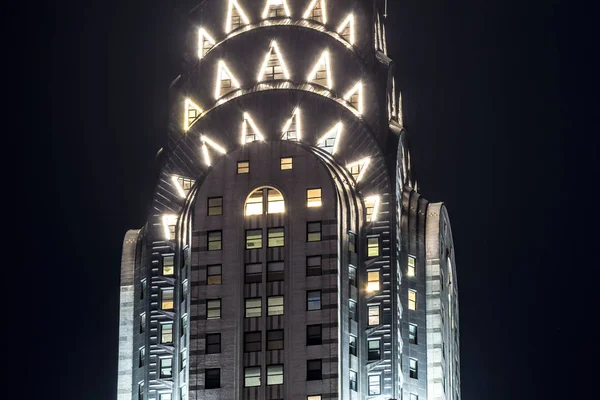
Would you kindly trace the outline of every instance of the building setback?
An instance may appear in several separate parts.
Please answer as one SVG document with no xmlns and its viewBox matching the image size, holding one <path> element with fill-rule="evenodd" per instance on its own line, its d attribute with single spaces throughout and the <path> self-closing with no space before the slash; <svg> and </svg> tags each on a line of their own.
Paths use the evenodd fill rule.
<svg viewBox="0 0 600 400">
<path fill-rule="evenodd" d="M 206 0 L 190 12 L 183 72 L 171 85 L 168 146 L 162 154 L 160 174 L 148 221 L 141 229 L 128 231 L 123 244 L 121 287 L 118 400 L 223 400 L 428 399 L 459 400 L 460 392 L 459 317 L 453 242 L 447 211 L 442 203 L 430 203 L 418 193 L 402 118 L 401 99 L 394 80 L 395 67 L 386 50 L 383 0 Z"/>
</svg>

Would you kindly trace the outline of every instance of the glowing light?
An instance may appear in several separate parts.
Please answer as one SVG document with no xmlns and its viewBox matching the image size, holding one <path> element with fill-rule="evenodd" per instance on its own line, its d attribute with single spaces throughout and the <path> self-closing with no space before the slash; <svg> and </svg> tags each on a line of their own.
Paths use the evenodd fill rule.
<svg viewBox="0 0 600 400">
<path fill-rule="evenodd" d="M 380 201 L 380 196 L 376 195 L 374 195 L 365 198 L 365 205 L 367 213 L 366 217 L 367 221 L 367 222 L 376 221 L 377 221 L 378 214 Z"/>
<path fill-rule="evenodd" d="M 317 142 L 317 146 L 322 148 L 326 151 L 330 152 L 331 155 L 334 155 L 336 153 L 339 142 L 341 136 L 342 128 L 343 127 L 342 122 L 339 122 L 320 138 Z"/>
<path fill-rule="evenodd" d="M 162 222 L 165 238 L 167 240 L 171 240 L 175 239 L 175 227 L 177 223 L 177 215 L 163 215 L 162 218 Z"/>
<path fill-rule="evenodd" d="M 359 114 L 363 114 L 363 86 L 360 81 L 351 88 L 343 97 L 344 100 L 348 101 L 358 110 Z M 354 95 L 356 95 L 356 99 L 352 99 Z"/>
<path fill-rule="evenodd" d="M 310 15 L 313 10 L 317 5 L 317 1 L 319 1 L 320 8 L 321 12 L 321 19 L 323 24 L 327 24 L 327 17 L 325 4 L 325 0 L 312 0 L 310 4 L 308 6 L 303 15 L 303 19 L 309 19 Z M 318 15 L 315 15 L 314 19 L 318 20 Z"/>
<path fill-rule="evenodd" d="M 222 154 L 226 154 L 228 152 L 224 148 L 216 143 L 212 140 L 207 137 L 206 135 L 202 135 L 201 140 L 204 143 L 202 144 L 207 144 L 212 148 Z"/>
<path fill-rule="evenodd" d="M 264 137 L 248 113 L 244 111 L 244 119 L 242 125 L 242 134 L 241 141 L 242 145 L 258 140 L 264 141 Z M 248 132 L 248 126 L 249 124 L 252 131 L 250 135 Z"/>
<path fill-rule="evenodd" d="M 280 6 L 283 4 L 286 16 L 290 18 L 291 14 L 287 4 L 287 0 L 266 0 L 265 7 L 262 16 L 263 19 L 267 18 L 269 11 L 270 7 L 275 6 Z"/>
<path fill-rule="evenodd" d="M 350 44 L 354 44 L 355 40 L 354 23 L 354 18 L 351 12 L 344 20 L 340 25 L 337 30 L 339 34 L 346 38 L 346 39 Z"/>
<path fill-rule="evenodd" d="M 250 22 L 243 10 L 238 3 L 237 0 L 229 0 L 228 10 L 226 22 L 226 26 L 225 30 L 227 34 L 228 33 L 232 30 L 232 13 L 234 6 L 241 19 L 245 24 L 249 24 Z"/>
<path fill-rule="evenodd" d="M 186 198 L 187 196 L 185 191 L 179 181 L 179 179 L 177 176 L 173 175 L 171 178 L 172 181 L 178 193 L 181 198 Z"/>
<path fill-rule="evenodd" d="M 323 79 L 323 77 L 318 77 L 318 72 L 322 72 L 321 66 L 325 69 L 326 73 L 327 85 L 323 85 L 332 90 L 332 85 L 333 85 L 330 68 L 330 60 L 329 53 L 326 49 L 321 55 L 319 59 L 308 76 L 307 80 L 310 82 L 315 81 L 319 81 Z"/>
<path fill-rule="evenodd" d="M 392 80 L 392 110 L 393 116 L 397 118 L 398 114 L 396 102 L 396 91 L 395 76 Z"/>
<path fill-rule="evenodd" d="M 283 57 L 275 41 L 272 41 L 269 50 L 266 55 L 264 60 L 260 71 L 257 78 L 258 82 L 262 81 L 266 71 L 267 71 L 268 65 L 272 52 L 274 51 L 277 58 L 282 69 L 285 79 L 291 79 L 286 66 L 283 60 Z"/>
<path fill-rule="evenodd" d="M 188 98 L 185 99 L 184 114 L 184 125 L 183 127 L 184 131 L 188 131 L 190 128 L 202 115 L 203 110 Z"/>
<path fill-rule="evenodd" d="M 290 140 L 301 141 L 301 112 L 299 107 L 296 107 L 293 112 L 291 117 L 287 120 L 282 130 L 282 135 L 281 140 Z M 291 130 L 289 129 L 293 122 L 295 126 L 295 130 Z M 292 136 L 295 132 L 295 137 Z"/>
<path fill-rule="evenodd" d="M 204 158 L 205 164 L 208 166 L 212 165 L 211 164 L 210 155 L 209 157 L 208 149 L 205 142 L 202 145 L 202 151 Z"/>
<path fill-rule="evenodd" d="M 223 60 L 219 60 L 217 76 L 216 82 L 215 97 L 217 99 L 221 97 L 221 92 L 223 80 L 230 80 L 230 88 L 234 88 L 229 90 L 230 91 L 240 87 L 239 83 L 228 68 Z"/>
<path fill-rule="evenodd" d="M 212 37 L 204 28 L 200 27 L 198 31 L 198 58 L 200 59 L 207 53 L 210 48 L 216 44 L 215 40 Z M 206 45 L 208 42 L 209 46 Z"/>
<path fill-rule="evenodd" d="M 370 157 L 366 157 L 345 166 L 355 179 L 357 183 L 361 180 L 364 175 L 367 168 L 370 162 Z"/>
</svg>

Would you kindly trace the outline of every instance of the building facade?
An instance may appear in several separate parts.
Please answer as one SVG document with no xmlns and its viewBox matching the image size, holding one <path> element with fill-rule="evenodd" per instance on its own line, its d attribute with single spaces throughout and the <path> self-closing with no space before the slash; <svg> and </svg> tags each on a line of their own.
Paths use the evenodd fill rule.
<svg viewBox="0 0 600 400">
<path fill-rule="evenodd" d="M 442 203 L 430 203 L 418 194 L 401 113 L 401 99 L 394 80 L 394 63 L 387 56 L 383 0 L 206 0 L 190 12 L 184 71 L 171 85 L 168 146 L 163 153 L 160 175 L 147 224 L 125 235 L 122 257 L 118 400 L 267 400 L 460 399 L 460 369 L 457 286 L 453 243 L 447 211 Z"/>
</svg>

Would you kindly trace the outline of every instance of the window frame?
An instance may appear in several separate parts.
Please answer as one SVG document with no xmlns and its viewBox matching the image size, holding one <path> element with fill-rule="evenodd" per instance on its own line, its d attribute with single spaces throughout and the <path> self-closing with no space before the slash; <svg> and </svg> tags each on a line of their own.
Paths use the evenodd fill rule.
<svg viewBox="0 0 600 400">
<path fill-rule="evenodd" d="M 214 320 L 221 319 L 222 315 L 222 299 L 218 298 L 216 299 L 212 298 L 214 299 L 207 299 L 206 302 L 206 308 L 205 310 L 206 314 L 205 316 L 207 320 Z M 218 309 L 218 317 L 209 317 L 209 312 L 212 310 L 216 310 Z M 217 304 L 218 304 L 218 308 L 211 308 L 208 306 L 213 302 Z"/>
<path fill-rule="evenodd" d="M 212 264 L 207 266 L 206 270 L 207 276 L 206 284 L 209 285 L 221 285 L 222 283 L 222 264 Z M 219 273 L 217 274 L 211 274 L 210 269 L 211 271 L 211 267 L 218 267 L 219 269 Z M 218 284 L 217 282 L 211 283 L 211 278 L 212 278 L 215 277 L 214 281 L 218 280 Z"/>
<path fill-rule="evenodd" d="M 323 364 L 322 359 L 309 359 L 308 361 L 307 359 L 306 370 L 306 381 L 322 380 Z M 311 363 L 315 365 L 315 367 L 318 362 L 319 369 L 313 368 L 315 369 L 311 368 Z M 318 375 L 317 373 L 316 371 L 318 371 Z M 312 374 L 310 373 L 313 372 Z M 310 376 L 313 375 L 315 376 Z"/>
<path fill-rule="evenodd" d="M 306 293 L 306 311 L 311 311 L 322 310 L 322 305 L 323 301 L 322 294 L 322 290 L 320 289 L 316 289 L 314 290 L 307 290 Z M 315 303 L 316 300 L 310 300 L 310 294 L 312 293 L 318 293 L 319 297 L 318 302 L 318 308 L 311 308 L 310 305 L 311 303 Z"/>
<path fill-rule="evenodd" d="M 262 229 L 260 228 L 258 229 L 246 229 L 245 232 L 245 250 L 262 249 L 263 245 L 263 240 Z M 249 233 L 251 232 L 260 232 L 260 246 L 250 247 L 248 247 Z M 257 239 L 252 239 L 255 240 Z"/>
<path fill-rule="evenodd" d="M 307 221 L 306 226 L 306 233 L 307 231 L 306 240 L 308 242 L 318 242 L 322 241 L 322 231 L 323 227 L 322 225 L 322 221 Z M 313 230 L 313 231 L 309 230 L 311 225 L 313 225 L 314 224 L 318 224 L 319 228 L 318 233 L 318 239 L 311 239 L 311 234 L 315 234 L 318 232 Z"/>
<path fill-rule="evenodd" d="M 267 230 L 267 247 L 269 248 L 273 248 L 284 247 L 285 245 L 285 230 L 283 226 L 279 226 L 281 227 L 268 227 Z M 282 233 L 281 234 L 281 236 L 277 235 L 273 235 L 273 237 L 271 237 L 271 233 L 276 234 Z M 282 244 L 278 244 L 278 239 L 282 240 Z M 272 240 L 272 238 L 275 243 L 272 245 L 271 240 Z"/>
<path fill-rule="evenodd" d="M 408 292 L 408 300 L 407 304 L 408 310 L 415 311 L 417 310 L 417 291 L 414 289 L 410 289 L 409 287 Z M 410 295 L 414 295 L 414 297 L 415 298 L 411 299 L 412 296 Z M 412 309 L 411 307 L 412 304 Z"/>
<path fill-rule="evenodd" d="M 262 351 L 262 331 L 249 331 L 244 333 L 244 347 L 243 349 L 244 353 L 258 352 Z M 258 346 L 257 348 L 251 347 L 250 344 Z M 249 338 L 255 339 L 250 341 Z"/>
<path fill-rule="evenodd" d="M 306 326 L 306 346 L 312 346 L 321 345 L 323 340 L 323 328 L 322 324 L 312 324 Z M 315 333 L 311 334 L 310 329 L 312 328 L 316 328 L 318 327 L 319 332 L 318 337 Z"/>
<path fill-rule="evenodd" d="M 271 316 L 284 315 L 285 305 L 284 300 L 284 296 L 282 295 L 275 295 L 271 296 L 267 296 L 267 316 Z M 270 300 L 279 299 L 277 298 L 281 298 L 281 305 L 278 304 L 274 305 L 268 304 L 272 301 Z M 281 307 L 281 313 L 272 313 L 271 310 L 276 307 Z"/>
<path fill-rule="evenodd" d="M 173 359 L 172 355 L 167 357 L 161 357 L 159 358 L 158 367 L 158 374 L 159 379 L 171 379 L 173 376 Z M 167 370 L 167 367 L 170 372 L 168 375 L 163 372 Z M 167 360 L 169 365 L 167 366 L 166 366 L 162 364 L 166 364 Z"/>
<path fill-rule="evenodd" d="M 279 260 L 281 261 L 269 261 L 267 264 L 267 281 L 269 282 L 282 281 L 284 280 L 285 272 L 285 264 L 283 260 Z M 271 272 L 270 267 L 274 265 L 278 265 L 280 264 L 281 266 L 281 271 L 272 271 Z"/>
<path fill-rule="evenodd" d="M 266 351 L 280 350 L 284 350 L 284 329 L 272 329 L 267 331 L 266 340 Z M 277 335 L 280 334 L 282 338 L 270 338 L 270 336 L 275 336 Z M 277 344 L 280 343 L 280 346 Z"/>
<path fill-rule="evenodd" d="M 309 208 L 317 208 L 322 207 L 323 203 L 322 198 L 322 189 L 323 188 L 320 187 L 316 188 L 307 188 L 306 191 L 306 207 Z M 318 189 L 318 196 L 314 195 L 310 195 L 311 190 L 312 191 L 317 191 Z"/>
<path fill-rule="evenodd" d="M 237 161 L 237 174 L 249 174 L 250 167 L 250 163 L 249 160 L 239 160 L 241 161 Z M 245 166 L 242 164 L 246 163 L 247 165 Z"/>
<path fill-rule="evenodd" d="M 375 270 L 368 270 L 367 273 L 367 292 L 371 292 L 369 293 L 375 292 L 381 290 L 381 271 L 382 270 L 379 269 Z M 375 273 L 376 275 L 376 279 L 374 279 Z"/>
<path fill-rule="evenodd" d="M 409 358 L 409 377 L 414 379 L 418 379 L 418 359 L 414 358 Z M 413 361 L 414 363 L 414 368 L 413 365 Z"/>
<path fill-rule="evenodd" d="M 375 258 L 380 256 L 381 255 L 380 242 L 380 236 L 378 235 L 376 236 L 368 236 L 367 239 L 367 258 Z M 371 249 L 376 249 L 376 255 L 374 252 L 372 255 Z M 376 245 L 371 243 L 374 239 L 376 241 Z"/>
<path fill-rule="evenodd" d="M 162 255 L 161 266 L 161 271 L 163 276 L 173 276 L 175 273 L 175 255 L 174 253 L 170 253 L 168 254 L 164 254 Z M 168 259 L 171 263 L 170 265 L 165 263 Z"/>
<path fill-rule="evenodd" d="M 376 326 L 381 325 L 381 304 L 367 304 L 367 326 Z M 376 309 L 377 310 L 377 314 L 376 319 L 377 317 L 377 323 L 372 324 L 371 321 L 371 317 L 375 318 L 375 315 L 371 315 L 370 311 L 371 309 L 375 310 Z"/>
<path fill-rule="evenodd" d="M 368 396 L 376 395 L 380 395 L 381 393 L 381 374 L 370 374 L 372 375 L 368 375 L 368 380 L 367 384 L 368 388 L 367 393 Z M 376 385 L 377 388 L 376 391 L 372 391 L 372 388 Z M 372 382 L 372 380 L 376 380 L 376 382 Z M 377 379 L 372 379 L 372 378 L 376 378 Z"/>
<path fill-rule="evenodd" d="M 382 352 L 382 341 L 379 337 L 375 339 L 368 339 L 367 342 L 367 360 L 370 361 L 377 361 L 381 360 Z M 371 347 L 371 343 L 375 343 L 378 345 L 375 347 Z"/>
<path fill-rule="evenodd" d="M 245 367 L 244 368 L 244 387 L 261 387 L 262 385 L 261 367 L 259 366 L 247 366 Z M 259 381 L 255 384 L 248 384 L 248 379 L 256 378 L 257 376 Z M 258 374 L 250 375 L 250 371 L 257 372 L 258 372 Z"/>
<path fill-rule="evenodd" d="M 255 283 L 261 283 L 263 280 L 263 264 L 261 263 L 246 263 L 244 269 L 244 281 L 246 284 Z M 248 272 L 248 267 L 251 266 L 260 266 L 260 273 L 253 272 L 251 273 Z"/>
<path fill-rule="evenodd" d="M 293 169 L 293 157 L 289 156 L 291 157 L 280 157 L 280 170 L 284 171 Z M 289 162 L 286 161 L 290 160 L 289 161 Z M 288 167 L 289 165 L 289 169 Z"/>
<path fill-rule="evenodd" d="M 175 306 L 174 297 L 174 288 L 170 287 L 165 287 L 167 288 L 161 288 L 160 291 L 160 309 L 163 310 L 169 311 L 174 310 L 174 304 Z M 171 293 L 170 297 L 170 304 L 171 304 L 170 308 L 165 307 L 165 304 L 169 305 L 169 299 L 165 300 L 165 294 L 167 293 L 169 292 Z"/>
<path fill-rule="evenodd" d="M 223 215 L 223 197 L 221 196 L 218 196 L 214 197 L 208 197 L 207 200 L 207 216 L 216 216 Z M 214 200 L 220 200 L 221 204 L 216 206 L 212 205 L 211 207 L 211 201 Z M 216 210 L 221 210 L 217 213 L 211 213 L 211 210 Z"/>
<path fill-rule="evenodd" d="M 174 342 L 174 333 L 173 335 L 174 324 L 171 320 L 170 322 L 166 322 L 162 323 L 159 324 L 160 329 L 159 330 L 159 343 L 162 344 L 172 345 Z M 165 330 L 166 327 L 170 327 L 170 340 L 168 340 L 169 336 L 169 329 L 166 329 L 166 333 Z"/>
<path fill-rule="evenodd" d="M 409 323 L 408 327 L 409 337 L 409 344 L 418 344 L 418 328 L 417 324 Z"/>
<path fill-rule="evenodd" d="M 207 251 L 221 251 L 223 246 L 223 237 L 222 230 L 209 230 L 211 231 L 207 231 Z M 211 240 L 211 234 L 218 234 L 219 236 L 218 240 Z M 218 248 L 211 248 L 211 243 L 218 243 Z"/>
<path fill-rule="evenodd" d="M 282 364 L 271 364 L 266 366 L 266 370 L 267 380 L 266 385 L 268 386 L 281 385 L 284 383 L 284 365 Z M 278 379 L 275 383 L 270 383 L 271 379 L 274 379 L 275 376 L 275 378 L 280 377 L 280 382 Z M 271 371 L 269 370 L 275 370 L 278 372 L 279 368 L 280 368 L 281 373 L 270 373 Z"/>
<path fill-rule="evenodd" d="M 322 271 L 323 261 L 322 255 L 314 255 L 310 256 L 306 256 L 306 276 L 320 276 L 322 275 Z M 318 259 L 318 264 L 310 265 L 310 260 L 315 260 Z"/>
<path fill-rule="evenodd" d="M 221 388 L 220 381 L 221 376 L 220 372 L 221 368 L 206 368 L 205 371 L 205 389 L 217 389 Z M 209 388 L 209 372 L 212 373 L 216 373 L 217 378 L 213 377 L 212 376 L 210 380 L 212 383 Z"/>
<path fill-rule="evenodd" d="M 244 301 L 244 317 L 247 318 L 255 318 L 262 317 L 262 297 L 253 297 L 249 298 L 245 298 Z M 258 301 L 258 306 L 249 307 L 249 303 L 257 301 Z M 249 310 L 254 312 L 254 313 L 258 312 L 258 315 L 250 315 Z"/>
<path fill-rule="evenodd" d="M 205 336 L 205 354 L 220 354 L 221 352 L 221 333 L 206 333 Z M 218 338 L 218 342 L 210 343 L 208 341 L 213 338 Z M 218 351 L 213 350 L 214 346 L 218 348 Z M 209 348 L 211 349 L 209 352 Z"/>
</svg>

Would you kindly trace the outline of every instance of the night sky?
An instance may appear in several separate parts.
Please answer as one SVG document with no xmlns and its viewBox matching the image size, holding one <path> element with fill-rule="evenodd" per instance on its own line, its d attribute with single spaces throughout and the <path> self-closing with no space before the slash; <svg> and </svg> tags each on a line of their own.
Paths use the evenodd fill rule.
<svg viewBox="0 0 600 400">
<path fill-rule="evenodd" d="M 471 400 L 572 398 L 583 389 L 568 378 L 568 371 L 581 371 L 569 354 L 574 330 L 585 326 L 571 302 L 586 303 L 585 296 L 566 291 L 583 289 L 586 272 L 568 275 L 580 254 L 577 236 L 586 236 L 586 232 L 569 224 L 571 219 L 593 218 L 596 206 L 587 203 L 594 196 L 578 197 L 571 190 L 586 183 L 584 176 L 574 180 L 576 159 L 595 157 L 596 147 L 587 145 L 580 133 L 588 127 L 566 117 L 574 103 L 573 75 L 566 77 L 566 55 L 573 50 L 566 43 L 570 9 L 556 1 L 548 0 L 535 5 L 522 1 L 389 0 L 388 41 L 390 57 L 397 63 L 397 86 L 402 90 L 404 117 L 421 194 L 431 201 L 444 201 L 449 209 L 456 251 L 460 308 L 462 399 Z M 28 117 L 40 124 L 38 134 L 44 137 L 37 152 L 30 153 L 30 177 L 41 176 L 26 201 L 36 221 L 24 238 L 34 244 L 33 254 L 24 249 L 28 271 L 41 277 L 30 285 L 35 296 L 19 295 L 37 314 L 27 330 L 34 339 L 28 364 L 50 398 L 97 400 L 116 399 L 119 275 L 122 240 L 127 229 L 142 227 L 147 217 L 156 180 L 155 153 L 166 143 L 167 87 L 180 72 L 185 11 L 199 1 L 107 1 L 48 2 L 32 13 L 29 23 L 37 64 L 30 68 L 41 81 L 36 90 L 44 118 Z M 594 269 L 598 261 L 579 264 Z"/>
</svg>

